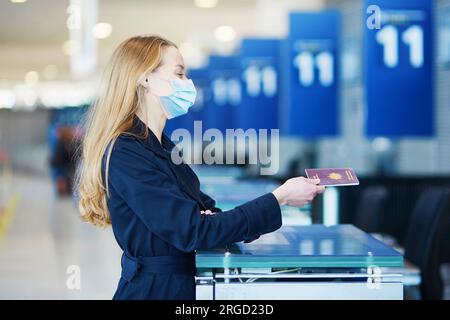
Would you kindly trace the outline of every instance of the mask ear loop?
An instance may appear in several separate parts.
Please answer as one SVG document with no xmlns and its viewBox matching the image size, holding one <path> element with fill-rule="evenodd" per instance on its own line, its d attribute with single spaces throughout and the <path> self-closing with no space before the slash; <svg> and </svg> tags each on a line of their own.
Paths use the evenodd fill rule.
<svg viewBox="0 0 450 320">
<path fill-rule="evenodd" d="M 143 103 L 144 99 L 143 100 L 144 96 L 142 92 L 142 87 L 147 93 L 149 92 L 148 88 L 143 87 L 138 81 L 137 92 L 139 108 L 143 109 L 144 105 Z M 169 117 L 169 116 L 167 112 L 163 106 L 159 97 L 157 97 L 152 94 L 152 95 L 156 100 L 162 110 L 166 116 L 168 119 Z M 144 82 L 148 82 L 148 77 L 146 77 Z"/>
<path fill-rule="evenodd" d="M 141 113 L 143 117 L 146 117 L 146 115 L 147 114 L 143 113 L 144 107 L 143 100 L 144 102 L 142 90 L 142 85 L 138 82 L 136 90 L 137 96 L 137 100 L 138 100 L 136 108 L 135 114 Z"/>
</svg>

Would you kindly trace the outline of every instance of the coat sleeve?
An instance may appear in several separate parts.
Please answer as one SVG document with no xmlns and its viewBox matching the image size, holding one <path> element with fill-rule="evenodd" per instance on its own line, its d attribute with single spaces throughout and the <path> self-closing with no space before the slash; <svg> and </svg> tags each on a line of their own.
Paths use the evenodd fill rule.
<svg viewBox="0 0 450 320">
<path fill-rule="evenodd" d="M 231 210 L 217 213 L 213 215 L 201 215 L 199 204 L 184 193 L 173 180 L 162 171 L 152 159 L 135 148 L 123 144 L 119 147 L 114 146 L 110 160 L 108 180 L 110 185 L 124 200 L 130 208 L 146 226 L 148 230 L 180 250 L 187 252 L 210 249 L 245 240 L 251 240 L 260 235 L 277 230 L 282 224 L 280 207 L 273 193 L 268 193 Z"/>
<path fill-rule="evenodd" d="M 213 212 L 221 212 L 222 210 L 220 208 L 216 207 L 216 201 L 213 199 L 208 195 L 200 191 L 200 197 L 203 202 L 207 208 Z"/>
<path fill-rule="evenodd" d="M 214 205 L 216 205 L 216 201 L 206 194 L 201 191 L 200 192 L 200 196 L 202 200 L 205 204 L 207 208 L 208 208 L 213 212 L 220 212 L 223 211 L 219 208 Z M 250 237 L 245 238 L 243 242 L 248 243 L 258 239 L 259 238 L 259 234 L 255 236 L 250 238 Z"/>
</svg>

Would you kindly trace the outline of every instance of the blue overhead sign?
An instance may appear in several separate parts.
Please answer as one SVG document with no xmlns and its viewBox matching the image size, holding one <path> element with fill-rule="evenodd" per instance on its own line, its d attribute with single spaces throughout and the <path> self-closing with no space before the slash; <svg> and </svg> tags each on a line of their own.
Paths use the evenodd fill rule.
<svg viewBox="0 0 450 320">
<path fill-rule="evenodd" d="M 194 121 L 204 121 L 205 111 L 207 106 L 211 99 L 211 91 L 209 85 L 209 69 L 206 67 L 203 68 L 193 69 L 188 70 L 187 75 L 188 78 L 192 79 L 197 91 L 197 94 L 195 103 L 189 110 L 189 111 L 184 118 L 184 127 L 192 133 L 194 128 Z"/>
<path fill-rule="evenodd" d="M 364 63 L 365 67 L 365 98 L 367 106 L 366 121 L 366 132 L 368 136 L 400 137 L 405 136 L 433 136 L 434 128 L 433 68 L 433 0 L 365 0 L 366 19 L 364 23 L 365 51 Z"/>
<path fill-rule="evenodd" d="M 209 73 L 209 89 L 211 96 L 209 101 L 204 111 L 204 117 L 203 128 L 215 128 L 220 130 L 225 133 L 225 129 L 231 129 L 235 128 L 234 115 L 235 110 L 241 103 L 241 89 L 238 76 L 237 61 L 235 56 L 222 56 L 212 55 L 209 59 L 208 71 Z"/>
<path fill-rule="evenodd" d="M 338 109 L 339 56 L 340 13 L 334 9 L 320 12 L 302 13 L 290 13 L 289 18 L 289 34 L 283 49 L 283 90 L 282 111 L 281 115 L 282 133 L 310 138 L 314 138 L 322 136 L 332 136 L 338 134 Z"/>
<path fill-rule="evenodd" d="M 251 128 L 258 129 L 269 129 L 278 128 L 279 66 L 279 56 L 280 40 L 274 39 L 244 39 L 241 45 L 239 59 L 240 64 L 239 67 L 242 98 L 240 107 L 236 109 L 236 126 L 240 128 L 247 129 Z"/>
</svg>

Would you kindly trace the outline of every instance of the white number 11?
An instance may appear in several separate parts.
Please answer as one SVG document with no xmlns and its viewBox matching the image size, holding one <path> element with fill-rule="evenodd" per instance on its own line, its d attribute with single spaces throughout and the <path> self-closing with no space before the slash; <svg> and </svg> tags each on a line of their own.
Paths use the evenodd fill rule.
<svg viewBox="0 0 450 320">
<path fill-rule="evenodd" d="M 398 31 L 393 25 L 388 25 L 377 32 L 376 37 L 377 42 L 381 44 L 384 48 L 383 56 L 385 65 L 390 68 L 393 68 L 397 66 L 399 62 L 399 39 Z M 424 39 L 423 30 L 419 25 L 414 25 L 406 29 L 402 34 L 402 40 L 410 49 L 409 59 L 411 64 L 414 68 L 419 68 L 423 66 L 424 60 Z"/>
<path fill-rule="evenodd" d="M 294 59 L 294 65 L 298 68 L 299 72 L 298 76 L 300 84 L 306 87 L 312 86 L 314 82 L 315 72 L 315 66 L 318 70 L 319 76 L 319 82 L 322 86 L 327 87 L 331 86 L 334 81 L 334 57 L 332 53 L 327 51 L 321 52 L 314 57 L 312 53 L 307 51 L 303 51 L 297 55 Z"/>
</svg>

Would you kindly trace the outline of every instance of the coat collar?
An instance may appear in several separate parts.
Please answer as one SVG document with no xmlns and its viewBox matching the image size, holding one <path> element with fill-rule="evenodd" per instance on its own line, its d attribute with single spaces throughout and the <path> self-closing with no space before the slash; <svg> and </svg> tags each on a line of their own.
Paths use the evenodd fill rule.
<svg viewBox="0 0 450 320">
<path fill-rule="evenodd" d="M 155 153 L 166 158 L 175 146 L 175 144 L 169 139 L 165 133 L 162 133 L 162 139 L 161 144 L 155 134 L 147 126 L 138 116 L 134 115 L 133 119 L 132 126 L 128 131 L 128 132 L 139 135 L 143 134 L 147 129 L 148 133 L 148 138 L 144 141 L 146 146 L 150 148 Z"/>
</svg>

